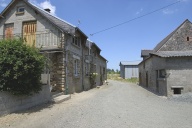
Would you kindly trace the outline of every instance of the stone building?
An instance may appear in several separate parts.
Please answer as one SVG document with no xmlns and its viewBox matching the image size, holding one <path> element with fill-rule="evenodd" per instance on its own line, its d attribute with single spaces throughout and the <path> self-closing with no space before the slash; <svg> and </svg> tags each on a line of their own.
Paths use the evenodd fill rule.
<svg viewBox="0 0 192 128">
<path fill-rule="evenodd" d="M 159 43 L 156 46 L 153 50 L 142 50 L 141 55 L 142 58 L 143 56 L 143 60 L 139 65 L 139 81 L 140 85 L 147 88 L 152 91 L 159 93 L 161 95 L 170 96 L 176 94 L 180 94 L 190 92 L 192 92 L 192 37 L 192 24 L 189 20 L 185 20 L 182 24 L 171 33 Z"/>
<path fill-rule="evenodd" d="M 45 71 L 42 75 L 42 83 L 50 85 L 51 91 L 62 91 L 68 94 L 69 93 L 80 92 L 84 90 L 87 90 L 97 85 L 101 85 L 102 82 L 99 81 L 92 84 L 91 83 L 90 73 L 93 72 L 90 65 L 94 65 L 94 66 L 99 69 L 94 71 L 103 76 L 99 70 L 101 68 L 106 71 L 107 60 L 100 55 L 100 49 L 96 44 L 91 46 L 87 44 L 87 36 L 77 27 L 57 17 L 50 14 L 51 9 L 46 9 L 44 10 L 34 5 L 26 0 L 12 0 L 8 6 L 4 9 L 0 15 L 0 39 L 23 38 L 26 44 L 40 48 L 42 54 L 44 54 L 47 58 L 47 67 L 45 67 Z M 98 59 L 88 59 L 96 57 Z M 90 53 L 93 51 L 94 55 Z M 105 76 L 102 80 L 106 79 Z"/>
</svg>

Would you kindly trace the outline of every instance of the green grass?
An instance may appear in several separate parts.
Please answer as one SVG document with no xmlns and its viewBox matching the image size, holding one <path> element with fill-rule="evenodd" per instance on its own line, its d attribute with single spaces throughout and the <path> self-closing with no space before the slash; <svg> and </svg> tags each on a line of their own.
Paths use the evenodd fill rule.
<svg viewBox="0 0 192 128">
<path fill-rule="evenodd" d="M 125 82 L 134 83 L 138 83 L 139 81 L 139 79 L 138 78 L 124 79 L 120 77 L 120 74 L 107 74 L 107 78 L 113 80 L 115 80 Z"/>
</svg>

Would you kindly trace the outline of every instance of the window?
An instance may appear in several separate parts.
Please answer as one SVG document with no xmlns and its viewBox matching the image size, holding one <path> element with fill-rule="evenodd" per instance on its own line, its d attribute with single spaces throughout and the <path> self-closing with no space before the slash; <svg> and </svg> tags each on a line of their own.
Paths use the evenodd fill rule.
<svg viewBox="0 0 192 128">
<path fill-rule="evenodd" d="M 90 68 L 89 63 L 85 63 L 85 75 L 88 76 L 90 71 Z"/>
<path fill-rule="evenodd" d="M 74 76 L 79 76 L 80 72 L 80 61 L 78 59 L 74 59 Z"/>
<path fill-rule="evenodd" d="M 77 66 L 78 60 L 74 60 L 74 75 L 77 76 L 78 74 Z"/>
<path fill-rule="evenodd" d="M 73 44 L 79 47 L 81 46 L 81 38 L 79 37 L 73 37 Z"/>
<path fill-rule="evenodd" d="M 143 69 L 145 69 L 145 62 L 143 62 Z"/>
<path fill-rule="evenodd" d="M 5 39 L 12 39 L 14 35 L 13 34 L 14 28 L 14 24 L 12 23 L 10 24 L 5 24 L 4 27 L 4 31 Z"/>
<path fill-rule="evenodd" d="M 106 71 L 104 67 L 103 69 L 103 75 L 104 73 L 104 76 Z"/>
<path fill-rule="evenodd" d="M 23 7 L 18 7 L 17 10 L 17 14 L 23 14 L 25 10 L 25 8 Z"/>
<path fill-rule="evenodd" d="M 187 37 L 187 41 L 189 41 L 189 37 Z"/>
<path fill-rule="evenodd" d="M 159 70 L 157 70 L 157 74 L 158 78 L 165 78 L 166 76 L 166 71 L 163 69 Z"/>
<path fill-rule="evenodd" d="M 183 86 L 172 86 L 171 89 L 173 90 L 173 94 L 181 94 L 183 89 L 184 89 Z"/>
<path fill-rule="evenodd" d="M 166 74 L 165 70 L 159 70 L 159 78 L 165 78 Z"/>
</svg>

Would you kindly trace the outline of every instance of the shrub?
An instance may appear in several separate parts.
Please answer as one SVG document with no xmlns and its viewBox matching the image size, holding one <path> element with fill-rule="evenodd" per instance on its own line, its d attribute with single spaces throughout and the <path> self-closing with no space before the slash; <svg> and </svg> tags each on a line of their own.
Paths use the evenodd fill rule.
<svg viewBox="0 0 192 128">
<path fill-rule="evenodd" d="M 45 57 L 44 59 L 43 55 L 39 54 L 39 50 L 37 48 L 28 46 L 24 44 L 22 40 L 18 40 L 14 39 L 15 40 L 4 40 L 0 41 L 0 91 L 6 91 L 11 93 L 15 95 L 30 95 L 34 93 L 38 93 L 41 89 L 41 85 L 40 81 L 42 72 L 44 67 L 44 63 Z"/>
</svg>

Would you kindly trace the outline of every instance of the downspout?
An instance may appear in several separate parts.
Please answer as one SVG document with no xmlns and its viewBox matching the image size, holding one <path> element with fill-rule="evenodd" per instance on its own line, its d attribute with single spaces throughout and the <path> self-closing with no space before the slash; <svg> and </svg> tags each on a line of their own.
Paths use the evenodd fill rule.
<svg viewBox="0 0 192 128">
<path fill-rule="evenodd" d="M 64 59 L 65 63 L 65 78 L 66 92 L 65 91 L 66 95 L 69 93 L 68 90 L 68 80 L 67 76 L 68 72 L 67 64 L 68 60 L 68 53 L 66 49 L 65 50 L 65 61 Z"/>
<path fill-rule="evenodd" d="M 84 90 L 85 89 L 84 86 L 84 49 L 83 51 L 84 47 L 82 44 L 82 89 Z"/>
<path fill-rule="evenodd" d="M 67 78 L 68 72 L 68 67 L 67 69 L 68 63 L 67 65 L 68 59 L 68 53 L 67 46 L 68 48 L 67 43 L 68 37 L 66 36 L 67 39 L 64 39 L 64 47 L 65 59 L 63 59 L 63 63 L 65 64 L 65 93 L 67 96 L 69 92 L 68 89 L 69 91 L 68 87 L 69 89 L 68 84 L 68 76 Z M 65 38 L 65 37 L 64 36 L 64 38 Z M 66 41 L 65 42 L 65 40 L 66 40 Z"/>
</svg>

